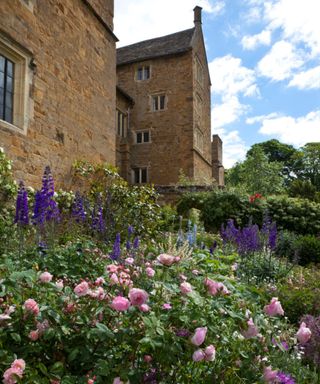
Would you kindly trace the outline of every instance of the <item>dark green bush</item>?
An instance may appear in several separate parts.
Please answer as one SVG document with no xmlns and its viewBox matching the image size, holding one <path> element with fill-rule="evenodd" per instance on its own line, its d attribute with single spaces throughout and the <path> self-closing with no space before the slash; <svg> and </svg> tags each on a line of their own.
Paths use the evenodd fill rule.
<svg viewBox="0 0 320 384">
<path fill-rule="evenodd" d="M 303 315 L 308 314 L 315 316 L 320 316 L 320 302 L 319 298 L 320 294 L 320 268 L 309 268 L 295 267 L 289 279 L 287 278 L 277 285 L 276 291 L 272 290 L 270 293 L 270 297 L 278 297 L 286 315 L 292 323 L 298 323 Z"/>
<path fill-rule="evenodd" d="M 296 251 L 297 251 L 298 261 L 300 265 L 306 265 L 310 263 L 320 263 L 320 238 L 313 236 L 307 235 L 309 236 L 303 236 L 298 239 L 295 243 Z"/>
<path fill-rule="evenodd" d="M 188 194 L 182 197 L 178 204 L 178 213 L 185 214 L 190 208 L 196 208 L 201 210 L 201 218 L 207 230 L 219 230 L 222 224 L 226 223 L 229 218 L 233 219 L 237 225 L 243 227 L 250 221 L 259 225 L 262 225 L 263 215 L 267 212 L 271 219 L 277 223 L 278 228 L 288 230 L 302 235 L 309 234 L 316 235 L 320 233 L 320 204 L 304 199 L 291 198 L 286 196 L 274 196 L 266 197 L 250 202 L 248 195 L 227 191 L 216 191 L 211 191 L 213 192 Z"/>
<path fill-rule="evenodd" d="M 297 236 L 295 233 L 285 230 L 280 232 L 277 239 L 277 243 L 275 251 L 275 254 L 280 257 L 289 259 L 291 261 L 296 261 L 297 255 L 297 251 L 296 246 Z"/>
</svg>

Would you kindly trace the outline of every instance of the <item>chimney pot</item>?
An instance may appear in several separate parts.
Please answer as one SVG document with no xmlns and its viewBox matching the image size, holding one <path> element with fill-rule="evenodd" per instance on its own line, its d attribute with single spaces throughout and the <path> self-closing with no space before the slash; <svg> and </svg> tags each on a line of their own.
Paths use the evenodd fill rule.
<svg viewBox="0 0 320 384">
<path fill-rule="evenodd" d="M 197 6 L 193 9 L 194 13 L 194 23 L 195 25 L 202 24 L 202 8 L 199 6 Z"/>
</svg>

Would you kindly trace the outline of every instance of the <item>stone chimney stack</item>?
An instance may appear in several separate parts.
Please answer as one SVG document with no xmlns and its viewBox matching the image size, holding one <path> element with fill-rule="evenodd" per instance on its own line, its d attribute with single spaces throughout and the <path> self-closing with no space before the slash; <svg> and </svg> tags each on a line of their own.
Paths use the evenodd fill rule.
<svg viewBox="0 0 320 384">
<path fill-rule="evenodd" d="M 199 6 L 197 6 L 193 9 L 194 13 L 194 22 L 195 26 L 200 26 L 202 23 L 202 8 Z"/>
</svg>

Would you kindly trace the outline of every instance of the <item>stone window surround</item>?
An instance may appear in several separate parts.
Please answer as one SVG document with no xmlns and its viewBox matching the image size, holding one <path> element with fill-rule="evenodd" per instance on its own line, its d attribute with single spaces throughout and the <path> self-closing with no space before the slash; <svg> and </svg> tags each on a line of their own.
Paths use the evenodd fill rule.
<svg viewBox="0 0 320 384">
<path fill-rule="evenodd" d="M 119 137 L 123 137 L 123 138 L 127 137 L 128 129 L 128 117 L 127 113 L 122 111 L 121 109 L 117 108 L 116 111 L 116 132 Z"/>
<path fill-rule="evenodd" d="M 151 131 L 147 129 L 143 130 L 138 130 L 134 132 L 135 134 L 135 140 L 134 144 L 140 145 L 143 144 L 147 144 L 151 143 Z M 138 142 L 137 138 L 137 134 L 138 134 L 141 133 L 142 135 L 142 141 L 140 142 Z M 146 133 L 147 131 L 149 135 L 148 140 L 149 141 L 144 141 L 144 133 Z"/>
<path fill-rule="evenodd" d="M 149 171 L 148 166 L 141 166 L 137 167 L 132 167 L 131 172 L 132 180 L 132 184 L 144 184 L 148 183 L 149 179 Z M 145 169 L 146 173 L 146 181 L 142 182 L 142 173 Z M 135 180 L 135 176 L 137 170 L 139 173 L 139 180 L 137 183 Z"/>
<path fill-rule="evenodd" d="M 204 85 L 204 71 L 203 66 L 198 56 L 199 55 L 195 55 L 195 78 L 202 88 Z"/>
<path fill-rule="evenodd" d="M 151 79 L 152 69 L 150 68 L 152 68 L 150 64 L 145 64 L 141 65 L 141 64 L 135 66 L 135 77 L 134 75 L 135 81 L 139 82 L 143 82 L 148 81 Z M 142 69 L 142 78 L 140 79 L 139 80 L 138 75 L 139 69 Z M 148 73 L 148 77 L 144 77 L 146 76 L 146 73 Z M 148 69 L 148 71 L 145 70 Z"/>
<path fill-rule="evenodd" d="M 153 93 L 150 97 L 150 108 L 151 112 L 161 112 L 167 110 L 168 98 L 165 92 L 156 92 L 158 93 Z M 160 108 L 156 109 L 154 107 L 154 99 L 157 98 L 158 100 L 158 104 L 160 107 L 160 97 L 164 97 L 164 108 Z"/>
<path fill-rule="evenodd" d="M 15 64 L 14 77 L 13 116 L 13 122 L 12 124 L 0 119 L 0 128 L 8 129 L 15 132 L 26 135 L 30 118 L 31 120 L 31 106 L 34 104 L 30 97 L 30 89 L 32 84 L 33 74 L 30 65 L 32 59 L 31 55 L 27 54 L 26 52 L 10 39 L 0 33 L 0 52 Z"/>
<path fill-rule="evenodd" d="M 204 149 L 204 135 L 202 131 L 198 125 L 197 125 L 194 132 L 194 148 L 197 149 L 198 152 L 203 153 Z"/>
</svg>

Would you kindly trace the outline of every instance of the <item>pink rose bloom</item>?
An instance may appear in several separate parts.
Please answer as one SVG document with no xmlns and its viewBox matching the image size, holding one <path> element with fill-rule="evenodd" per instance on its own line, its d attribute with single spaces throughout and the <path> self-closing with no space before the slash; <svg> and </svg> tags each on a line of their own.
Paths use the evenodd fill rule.
<svg viewBox="0 0 320 384">
<path fill-rule="evenodd" d="M 179 277 L 181 280 L 182 281 L 186 281 L 187 279 L 187 278 L 184 274 L 180 274 Z"/>
<path fill-rule="evenodd" d="M 158 261 L 162 264 L 167 266 L 171 266 L 176 260 L 177 259 L 173 256 L 168 254 L 160 254 L 157 258 Z"/>
<path fill-rule="evenodd" d="M 146 273 L 148 277 L 153 277 L 155 274 L 155 270 L 153 268 L 149 267 L 146 268 Z"/>
<path fill-rule="evenodd" d="M 87 282 L 85 281 L 83 281 L 83 282 L 79 284 L 74 288 L 74 292 L 77 296 L 81 297 L 87 295 L 89 291 L 89 286 Z"/>
<path fill-rule="evenodd" d="M 166 303 L 164 304 L 163 304 L 162 308 L 166 310 L 170 310 L 172 307 L 170 303 Z"/>
<path fill-rule="evenodd" d="M 187 282 L 184 282 L 180 284 L 180 290 L 182 294 L 187 294 L 192 292 L 192 288 L 191 284 Z"/>
<path fill-rule="evenodd" d="M 53 275 L 48 272 L 43 272 L 39 277 L 40 281 L 43 283 L 47 283 L 51 281 L 53 277 Z"/>
<path fill-rule="evenodd" d="M 150 311 L 150 307 L 146 304 L 143 304 L 139 306 L 139 309 L 143 312 L 148 312 Z"/>
<path fill-rule="evenodd" d="M 134 259 L 131 257 L 129 257 L 125 259 L 125 263 L 129 265 L 133 265 L 134 263 Z"/>
<path fill-rule="evenodd" d="M 148 293 L 145 291 L 141 289 L 137 288 L 131 288 L 129 292 L 129 298 L 133 306 L 140 306 L 145 303 L 148 299 Z"/>
<path fill-rule="evenodd" d="M 63 289 L 64 285 L 63 280 L 58 280 L 55 284 L 58 289 Z"/>
<path fill-rule="evenodd" d="M 60 384 L 61 383 L 60 380 L 51 379 L 50 382 L 50 384 Z"/>
<path fill-rule="evenodd" d="M 113 285 L 119 284 L 119 280 L 117 275 L 115 274 L 117 273 L 112 273 L 110 277 L 110 283 Z"/>
<path fill-rule="evenodd" d="M 210 295 L 214 296 L 220 293 L 224 295 L 226 295 L 230 293 L 223 283 L 219 282 L 216 282 L 208 278 L 206 279 L 205 280 L 205 284 L 207 287 L 210 294 Z"/>
<path fill-rule="evenodd" d="M 197 345 L 195 346 L 199 346 L 204 342 L 206 335 L 207 331 L 207 327 L 198 327 L 200 328 L 196 328 L 195 333 L 191 339 L 192 344 Z"/>
<path fill-rule="evenodd" d="M 11 365 L 11 368 L 22 371 L 23 372 L 25 370 L 26 364 L 24 360 L 22 359 L 16 359 L 16 361 L 15 359 Z"/>
<path fill-rule="evenodd" d="M 124 384 L 123 381 L 121 381 L 120 377 L 116 377 L 113 381 L 113 384 Z"/>
<path fill-rule="evenodd" d="M 152 356 L 150 355 L 145 355 L 143 358 L 143 359 L 146 363 L 150 363 L 152 360 Z"/>
<path fill-rule="evenodd" d="M 242 334 L 246 339 L 254 337 L 258 335 L 258 330 L 253 321 L 251 317 L 247 322 L 248 327 L 247 330 L 243 331 L 242 330 Z"/>
<path fill-rule="evenodd" d="M 193 361 L 198 362 L 204 359 L 205 357 L 205 353 L 200 349 L 199 349 L 194 352 L 192 357 Z"/>
<path fill-rule="evenodd" d="M 270 304 L 265 306 L 264 308 L 264 312 L 269 316 L 284 315 L 284 312 L 280 302 L 279 300 L 278 302 L 278 298 L 273 297 L 270 303 Z"/>
<path fill-rule="evenodd" d="M 264 370 L 263 377 L 266 383 L 274 383 L 277 378 L 277 371 L 273 371 L 271 367 L 272 366 L 267 366 L 269 367 L 265 367 Z"/>
<path fill-rule="evenodd" d="M 120 296 L 118 296 L 114 298 L 111 304 L 111 306 L 114 310 L 119 311 L 125 311 L 130 307 L 130 303 L 128 299 L 124 297 Z"/>
<path fill-rule="evenodd" d="M 100 285 L 104 284 L 105 282 L 104 278 L 102 277 L 98 277 L 95 282 L 95 285 L 99 286 Z"/>
<path fill-rule="evenodd" d="M 96 382 L 92 379 L 88 379 L 87 384 L 93 384 Z"/>
<path fill-rule="evenodd" d="M 17 377 L 22 378 L 23 374 L 23 371 L 15 369 L 11 367 L 4 372 L 3 377 L 3 383 L 6 384 L 16 384 L 17 382 Z"/>
<path fill-rule="evenodd" d="M 37 330 L 32 330 L 31 332 L 30 330 L 28 337 L 29 337 L 31 341 L 35 341 L 38 340 L 39 336 L 39 331 Z"/>
<path fill-rule="evenodd" d="M 206 347 L 204 351 L 205 355 L 205 360 L 208 361 L 214 361 L 215 359 L 216 351 L 214 346 L 212 345 L 210 345 Z"/>
<path fill-rule="evenodd" d="M 27 299 L 24 304 L 24 308 L 29 312 L 35 315 L 36 316 L 40 313 L 38 305 L 36 301 L 32 299 Z"/>
<path fill-rule="evenodd" d="M 118 267 L 116 265 L 112 264 L 111 264 L 106 267 L 106 268 L 108 272 L 112 273 L 116 273 L 118 271 Z"/>
<path fill-rule="evenodd" d="M 193 271 L 192 269 L 192 274 L 197 275 L 195 276 L 199 275 L 199 271 L 195 269 Z"/>
<path fill-rule="evenodd" d="M 303 344 L 308 342 L 310 339 L 312 334 L 310 328 L 306 327 L 306 323 L 304 322 L 303 321 L 300 325 L 300 327 L 296 335 L 299 342 Z"/>
</svg>

